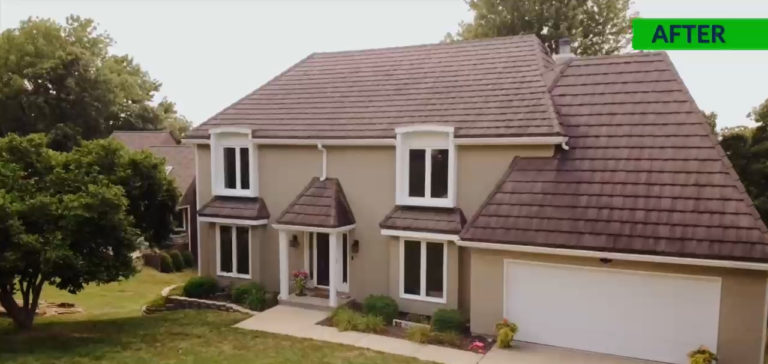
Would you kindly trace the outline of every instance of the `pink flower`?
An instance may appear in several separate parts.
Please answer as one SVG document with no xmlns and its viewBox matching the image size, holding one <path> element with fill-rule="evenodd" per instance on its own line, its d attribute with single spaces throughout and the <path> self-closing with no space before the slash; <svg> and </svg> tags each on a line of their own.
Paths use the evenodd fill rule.
<svg viewBox="0 0 768 364">
<path fill-rule="evenodd" d="M 485 353 L 485 344 L 482 342 L 477 340 L 472 342 L 470 346 L 467 348 L 471 351 L 473 351 L 481 354 Z"/>
</svg>

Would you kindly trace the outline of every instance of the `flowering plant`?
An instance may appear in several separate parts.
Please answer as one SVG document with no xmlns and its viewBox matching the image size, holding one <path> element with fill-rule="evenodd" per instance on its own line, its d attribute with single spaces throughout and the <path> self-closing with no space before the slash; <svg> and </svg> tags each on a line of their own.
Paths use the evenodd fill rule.
<svg viewBox="0 0 768 364">
<path fill-rule="evenodd" d="M 296 295 L 301 296 L 305 295 L 304 291 L 307 282 L 309 278 L 309 274 L 306 271 L 300 270 L 294 272 L 292 274 L 296 291 Z"/>
<path fill-rule="evenodd" d="M 509 322 L 506 318 L 496 324 L 497 340 L 497 346 L 500 348 L 509 348 L 514 337 L 518 331 L 517 324 Z"/>
<path fill-rule="evenodd" d="M 690 358 L 690 364 L 710 364 L 715 363 L 718 359 L 717 355 L 708 349 L 706 346 L 703 345 L 695 350 L 688 353 L 688 357 Z"/>
<path fill-rule="evenodd" d="M 468 350 L 481 354 L 484 354 L 486 350 L 485 347 L 485 343 L 482 342 L 478 340 L 475 340 L 469 345 Z"/>
</svg>

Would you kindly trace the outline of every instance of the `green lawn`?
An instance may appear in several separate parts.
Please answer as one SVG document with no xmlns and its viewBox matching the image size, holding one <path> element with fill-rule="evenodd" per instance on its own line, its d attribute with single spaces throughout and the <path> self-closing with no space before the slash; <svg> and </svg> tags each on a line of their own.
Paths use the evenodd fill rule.
<svg viewBox="0 0 768 364">
<path fill-rule="evenodd" d="M 177 311 L 145 317 L 140 316 L 140 306 L 157 295 L 161 289 L 173 283 L 182 282 L 195 273 L 162 274 L 148 268 L 135 277 L 121 283 L 89 287 L 76 296 L 47 287 L 43 294 L 44 298 L 52 302 L 66 301 L 75 303 L 85 308 L 86 313 L 38 319 L 33 329 L 27 332 L 15 332 L 7 318 L 0 318 L 0 364 L 31 363 L 298 363 L 424 363 L 419 360 L 348 346 L 233 328 L 230 326 L 248 317 L 242 314 L 211 311 Z"/>
</svg>

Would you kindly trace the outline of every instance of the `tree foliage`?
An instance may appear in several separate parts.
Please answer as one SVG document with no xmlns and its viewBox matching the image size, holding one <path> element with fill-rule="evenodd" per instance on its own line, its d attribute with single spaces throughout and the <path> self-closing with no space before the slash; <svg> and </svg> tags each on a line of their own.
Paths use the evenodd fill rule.
<svg viewBox="0 0 768 364">
<path fill-rule="evenodd" d="M 744 126 L 728 128 L 724 128 L 721 132 L 721 139 L 720 143 L 740 178 L 747 192 L 752 199 L 763 220 L 768 224 L 768 99 L 759 106 L 753 109 L 749 117 L 759 125 L 752 128 Z"/>
<path fill-rule="evenodd" d="M 144 232 L 159 237 L 160 232 L 154 225 L 149 226 L 148 218 L 161 219 L 144 210 L 157 207 L 159 201 L 174 207 L 178 198 L 171 181 L 164 173 L 162 161 L 148 153 L 130 152 L 112 140 L 85 142 L 68 153 L 56 151 L 47 147 L 50 140 L 40 133 L 22 137 L 12 134 L 0 139 L 0 303 L 19 329 L 31 327 L 43 287 L 48 284 L 75 294 L 90 283 L 109 283 L 129 277 L 135 272 L 131 255 L 135 251 L 137 238 Z M 14 295 L 21 296 L 21 303 L 15 300 Z M 170 226 L 170 211 L 166 220 Z"/>
<path fill-rule="evenodd" d="M 70 15 L 63 26 L 50 19 L 31 18 L 20 23 L 19 27 L 6 30 L 0 34 L 0 136 L 15 133 L 21 135 L 39 132 L 49 133 L 58 123 L 65 125 L 84 139 L 104 138 L 114 130 L 150 130 L 167 128 L 177 133 L 189 128 L 189 122 L 177 114 L 173 103 L 164 99 L 156 105 L 151 102 L 162 84 L 151 78 L 130 56 L 109 54 L 109 49 L 115 43 L 108 34 L 99 31 L 93 20 Z"/>
<path fill-rule="evenodd" d="M 614 54 L 619 52 L 629 44 L 631 29 L 631 24 L 629 10 L 630 0 L 468 0 L 467 3 L 474 14 L 473 22 L 459 24 L 460 28 L 455 35 L 446 34 L 445 41 L 474 39 L 526 34 L 535 34 L 552 54 L 557 53 L 557 42 L 560 38 L 569 37 L 572 41 L 572 53 L 585 56 Z"/>
</svg>

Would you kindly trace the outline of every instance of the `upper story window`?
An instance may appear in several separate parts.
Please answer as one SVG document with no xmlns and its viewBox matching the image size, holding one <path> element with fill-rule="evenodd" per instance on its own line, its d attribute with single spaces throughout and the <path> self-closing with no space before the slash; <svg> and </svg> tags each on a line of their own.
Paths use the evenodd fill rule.
<svg viewBox="0 0 768 364">
<path fill-rule="evenodd" d="M 258 190 L 256 184 L 257 169 L 255 156 L 257 150 L 250 140 L 250 131 L 244 130 L 224 128 L 211 131 L 211 146 L 212 186 L 214 195 L 233 196 L 254 197 L 258 195 Z"/>
<path fill-rule="evenodd" d="M 453 143 L 453 132 L 451 127 L 427 126 L 399 128 L 397 132 L 397 204 L 402 205 L 449 207 L 455 207 L 456 177 L 455 147 Z"/>
</svg>

